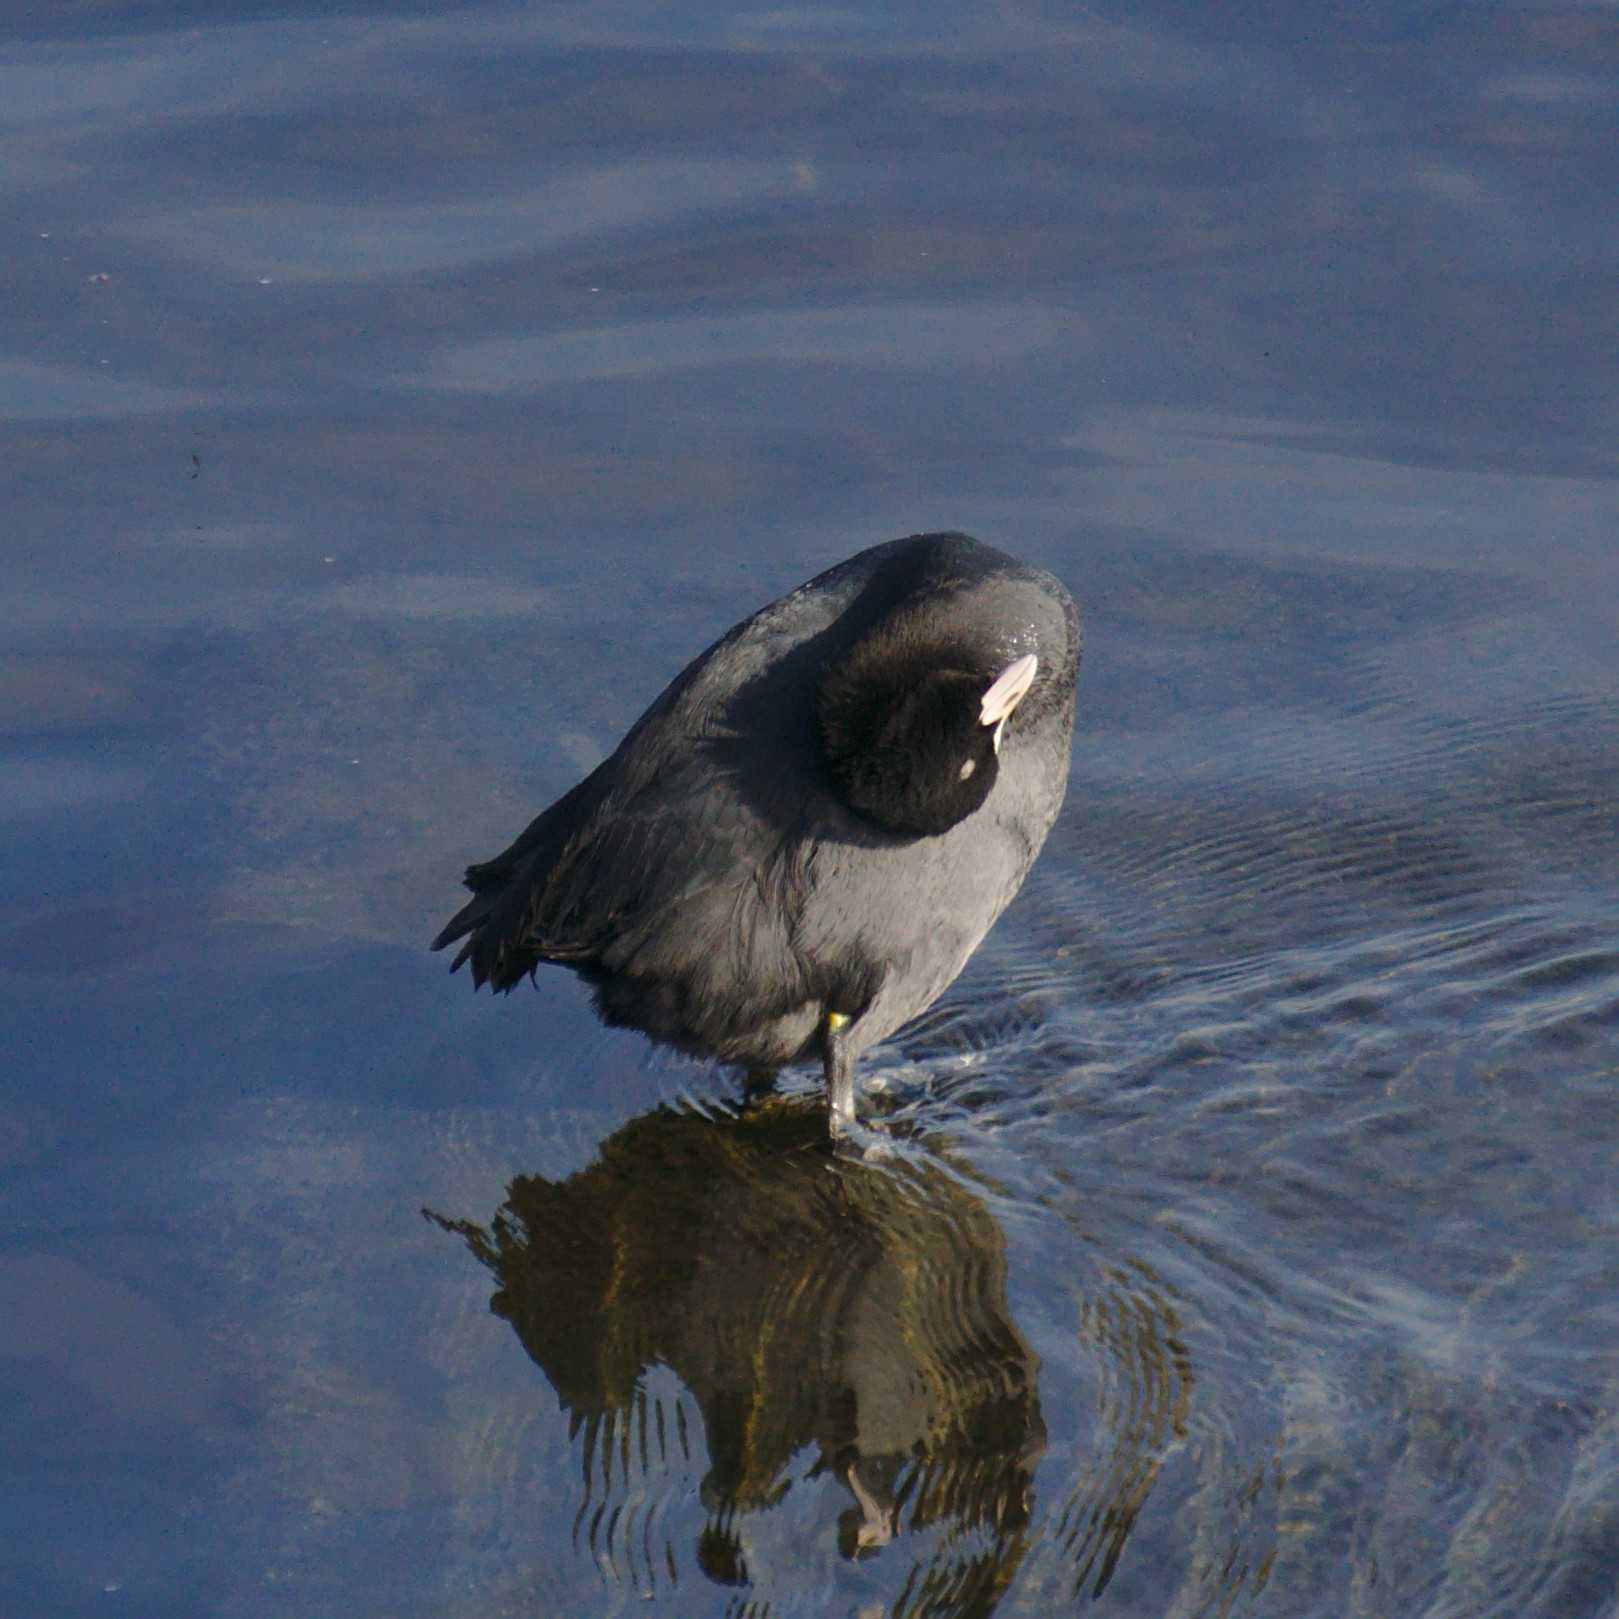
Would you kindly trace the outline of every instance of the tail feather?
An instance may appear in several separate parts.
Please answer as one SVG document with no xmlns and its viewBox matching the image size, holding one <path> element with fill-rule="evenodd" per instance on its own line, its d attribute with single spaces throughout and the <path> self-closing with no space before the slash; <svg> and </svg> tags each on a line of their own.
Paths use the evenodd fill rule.
<svg viewBox="0 0 1619 1619">
<path fill-rule="evenodd" d="M 436 952 L 459 940 L 465 940 L 450 964 L 452 974 L 469 961 L 475 989 L 492 980 L 496 988 L 510 989 L 523 975 L 523 970 L 507 973 L 501 970 L 510 944 L 517 942 L 489 936 L 484 932 L 507 896 L 507 881 L 512 874 L 508 865 L 499 860 L 467 867 L 464 884 L 473 891 L 473 897 L 447 922 L 429 946 Z"/>
<path fill-rule="evenodd" d="M 607 788 L 604 766 L 600 768 L 534 819 L 514 843 L 494 859 L 466 867 L 464 883 L 474 894 L 432 940 L 433 951 L 464 940 L 450 967 L 452 972 L 469 962 L 475 987 L 488 983 L 497 990 L 511 990 L 544 959 L 580 959 L 589 953 L 580 948 L 569 949 L 559 941 L 541 942 L 539 912 L 557 864 Z"/>
<path fill-rule="evenodd" d="M 492 868 L 498 863 L 469 865 L 464 874 L 464 886 L 473 891 L 473 896 L 444 926 L 432 941 L 430 949 L 437 952 L 476 928 L 489 914 L 495 895 L 492 891 L 498 885 L 498 875 L 491 876 Z M 465 957 L 464 951 L 452 965 L 452 972 Z"/>
</svg>

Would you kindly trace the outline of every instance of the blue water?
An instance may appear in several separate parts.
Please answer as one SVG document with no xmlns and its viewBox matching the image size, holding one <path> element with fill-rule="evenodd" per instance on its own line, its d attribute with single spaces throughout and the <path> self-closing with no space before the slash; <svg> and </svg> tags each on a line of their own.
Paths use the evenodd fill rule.
<svg viewBox="0 0 1619 1619">
<path fill-rule="evenodd" d="M 1442 8 L 1389 6 L 811 9 L 108 4 L 7 19 L 0 34 L 2 589 L 0 593 L 0 1322 L 0 1610 L 21 1615 L 1167 1615 L 1599 1619 L 1619 1604 L 1619 304 L 1619 18 L 1599 4 Z M 1024 891 L 948 996 L 867 1063 L 896 1156 L 835 1163 L 814 1150 L 813 1074 L 745 1113 L 729 1076 L 600 1027 L 568 974 L 492 1004 L 424 949 L 457 900 L 457 877 L 593 765 L 689 655 L 780 590 L 880 539 L 962 528 L 1061 575 L 1087 626 L 1069 802 Z"/>
</svg>

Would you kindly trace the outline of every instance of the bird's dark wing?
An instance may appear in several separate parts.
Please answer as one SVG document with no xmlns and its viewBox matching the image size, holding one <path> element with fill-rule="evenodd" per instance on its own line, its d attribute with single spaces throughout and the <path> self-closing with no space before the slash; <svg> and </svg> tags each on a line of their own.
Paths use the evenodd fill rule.
<svg viewBox="0 0 1619 1619">
<path fill-rule="evenodd" d="M 635 783 L 624 767 L 589 778 L 540 816 L 506 852 L 466 873 L 475 895 L 439 935 L 434 948 L 465 938 L 454 965 L 470 962 L 475 982 L 509 990 L 539 962 L 548 961 L 652 980 L 689 982 L 731 970 L 751 981 L 788 972 L 791 874 L 783 868 L 784 830 L 747 804 L 723 770 L 701 751 L 665 762 L 652 777 Z"/>
<path fill-rule="evenodd" d="M 785 938 L 792 926 L 790 851 L 819 785 L 811 781 L 817 753 L 810 708 L 818 655 L 810 643 L 842 614 L 891 545 L 843 563 L 738 625 L 686 667 L 637 721 L 614 754 L 581 783 L 537 817 L 507 851 L 465 873 L 474 895 L 437 936 L 434 949 L 465 940 L 452 966 L 470 962 L 475 982 L 509 990 L 541 960 L 571 964 L 583 970 L 688 978 L 702 953 L 721 967 L 745 956 L 758 977 L 787 971 Z"/>
</svg>

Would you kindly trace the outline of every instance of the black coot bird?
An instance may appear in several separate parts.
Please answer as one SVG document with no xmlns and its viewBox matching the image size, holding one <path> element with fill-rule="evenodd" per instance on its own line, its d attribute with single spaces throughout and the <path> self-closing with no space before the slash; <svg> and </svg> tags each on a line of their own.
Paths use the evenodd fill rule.
<svg viewBox="0 0 1619 1619">
<path fill-rule="evenodd" d="M 508 991 L 542 962 L 570 966 L 592 985 L 599 1015 L 691 1054 L 718 1058 L 760 1078 L 798 1060 L 823 1062 L 834 1138 L 853 1125 L 857 1056 L 926 1009 L 950 983 L 1021 884 L 1057 814 L 1067 783 L 1079 641 L 1076 607 L 1057 579 L 958 533 L 916 535 L 867 549 L 758 611 L 694 660 L 647 709 L 608 760 L 536 818 L 504 853 L 465 872 L 473 897 L 441 931 L 432 948 L 464 940 L 451 969 L 470 961 L 474 983 Z"/>
</svg>

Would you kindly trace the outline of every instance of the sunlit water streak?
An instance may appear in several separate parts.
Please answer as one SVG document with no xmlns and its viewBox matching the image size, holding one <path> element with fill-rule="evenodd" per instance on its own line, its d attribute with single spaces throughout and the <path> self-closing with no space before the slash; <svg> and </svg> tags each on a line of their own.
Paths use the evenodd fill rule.
<svg viewBox="0 0 1619 1619">
<path fill-rule="evenodd" d="M 1177 1430 L 1191 1476 L 1157 1482 L 1181 1500 L 1184 1578 L 1165 1612 L 1228 1611 L 1231 1571 L 1268 1612 L 1343 1612 L 1391 1578 L 1425 1613 L 1550 1612 L 1596 1577 L 1585 1553 L 1610 1517 L 1581 1480 L 1610 1469 L 1612 1353 L 1601 1324 L 1615 1263 L 1590 1235 L 1614 1224 L 1614 1201 L 1589 1195 L 1611 1173 L 1613 1129 L 1588 1107 L 1618 1077 L 1619 945 L 1612 905 L 1532 869 L 1534 843 L 1477 830 L 1560 801 L 1594 824 L 1600 792 L 1551 780 L 1527 803 L 1463 803 L 1450 840 L 1399 814 L 1223 813 L 1175 819 L 1076 812 L 1019 916 L 1024 928 L 988 947 L 991 965 L 901 1037 L 924 1080 L 893 1117 L 896 1127 L 937 1131 L 995 1182 L 1006 1229 L 1050 1260 L 1061 1239 L 1032 1236 L 1054 1218 L 1130 1278 L 1135 1309 L 1172 1308 L 1187 1373 Z M 1405 766 L 1438 782 L 1512 744 L 1479 721 L 1466 748 L 1438 730 Z M 1549 1223 L 1567 1231 L 1562 1274 L 1529 1266 Z M 1096 1380 L 1089 1350 L 1054 1363 L 1048 1348 L 1044 1382 Z M 1093 1516 L 1089 1540 L 1069 1548 L 1089 1567 L 1103 1519 Z M 1565 1309 L 1573 1331 L 1548 1338 L 1546 1325 Z M 1507 1450 L 1490 1439 L 1496 1429 L 1524 1436 Z M 1128 899 L 1093 925 L 1102 900 Z M 1584 874 L 1608 883 L 1612 863 Z"/>
</svg>

